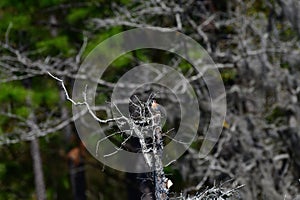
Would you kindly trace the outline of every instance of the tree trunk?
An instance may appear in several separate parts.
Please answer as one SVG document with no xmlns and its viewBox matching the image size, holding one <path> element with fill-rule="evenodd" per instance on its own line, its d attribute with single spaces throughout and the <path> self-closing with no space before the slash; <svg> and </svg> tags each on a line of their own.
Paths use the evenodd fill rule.
<svg viewBox="0 0 300 200">
<path fill-rule="evenodd" d="M 33 110 L 29 116 L 29 119 L 34 125 L 31 126 L 31 130 L 35 130 L 37 132 L 33 133 L 35 134 L 31 140 L 30 143 L 31 152 L 31 156 L 33 160 L 33 167 L 35 183 L 35 187 L 37 198 L 39 200 L 45 200 L 46 198 L 46 192 L 44 179 L 43 174 L 42 163 L 40 154 L 39 141 L 36 135 L 39 130 L 37 126 L 36 125 L 36 120 L 34 112 Z M 23 80 L 23 84 L 25 88 L 31 88 L 31 84 L 32 84 L 30 79 Z M 32 100 L 30 96 L 29 97 L 28 95 L 26 100 L 29 107 L 32 108 Z"/>
<path fill-rule="evenodd" d="M 41 158 L 40 155 L 39 142 L 37 138 L 34 138 L 30 143 L 31 150 L 31 154 L 33 161 L 33 165 L 35 182 L 35 186 L 38 200 L 45 200 L 46 198 L 45 187 L 43 175 Z"/>
<path fill-rule="evenodd" d="M 168 199 L 169 188 L 168 190 L 167 185 L 168 180 L 165 176 L 163 169 L 162 157 L 163 153 L 163 142 L 161 124 L 161 114 L 159 113 L 154 115 L 154 128 L 153 132 L 154 138 L 153 148 L 154 160 L 154 165 L 155 169 L 153 173 L 154 173 L 155 194 L 156 199 L 159 200 L 164 200 Z"/>
</svg>

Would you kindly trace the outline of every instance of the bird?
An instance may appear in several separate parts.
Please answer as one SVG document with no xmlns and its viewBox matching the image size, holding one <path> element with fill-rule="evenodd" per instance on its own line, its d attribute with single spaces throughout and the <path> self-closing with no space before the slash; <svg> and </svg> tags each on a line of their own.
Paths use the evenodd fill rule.
<svg viewBox="0 0 300 200">
<path fill-rule="evenodd" d="M 160 105 L 156 102 L 157 101 L 153 99 L 150 104 L 151 108 L 152 111 L 156 112 L 160 112 Z"/>
<path fill-rule="evenodd" d="M 151 107 L 152 115 L 156 115 L 159 114 L 159 119 L 161 127 L 162 126 L 165 124 L 166 120 L 166 109 L 164 107 L 157 103 L 157 101 L 153 99 L 151 102 L 150 106 L 151 104 Z"/>
</svg>

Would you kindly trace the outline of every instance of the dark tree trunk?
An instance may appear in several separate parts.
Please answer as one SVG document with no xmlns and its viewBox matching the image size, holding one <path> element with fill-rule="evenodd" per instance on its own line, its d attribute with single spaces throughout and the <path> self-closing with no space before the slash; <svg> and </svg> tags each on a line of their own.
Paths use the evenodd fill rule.
<svg viewBox="0 0 300 200">
<path fill-rule="evenodd" d="M 74 200 L 86 200 L 85 189 L 86 191 L 85 174 L 84 168 L 84 164 L 83 162 L 78 165 L 71 160 L 70 161 L 70 177 L 71 181 L 72 189 Z"/>
</svg>

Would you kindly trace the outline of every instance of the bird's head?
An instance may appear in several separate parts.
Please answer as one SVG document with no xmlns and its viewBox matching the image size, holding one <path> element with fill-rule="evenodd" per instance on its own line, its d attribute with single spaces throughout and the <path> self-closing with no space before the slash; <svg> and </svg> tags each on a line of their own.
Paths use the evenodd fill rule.
<svg viewBox="0 0 300 200">
<path fill-rule="evenodd" d="M 155 101 L 157 100 L 152 100 L 151 103 L 151 108 L 154 110 L 158 110 L 158 106 L 159 106 L 157 102 Z"/>
</svg>

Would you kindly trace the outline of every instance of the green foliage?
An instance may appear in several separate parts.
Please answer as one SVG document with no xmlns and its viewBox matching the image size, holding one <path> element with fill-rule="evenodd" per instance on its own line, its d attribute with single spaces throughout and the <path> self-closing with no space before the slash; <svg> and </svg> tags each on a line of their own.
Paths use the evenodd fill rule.
<svg viewBox="0 0 300 200">
<path fill-rule="evenodd" d="M 19 117 L 20 116 L 24 118 L 27 118 L 30 113 L 30 111 L 28 107 L 29 106 L 23 106 L 21 107 L 17 107 L 15 110 L 15 115 L 16 113 Z"/>
<path fill-rule="evenodd" d="M 5 146 L 5 148 L 0 148 L 0 160 L 4 160 L 6 161 L 0 164 L 0 199 L 31 199 L 30 197 L 33 192 L 32 184 L 27 184 L 34 182 L 31 163 L 27 161 L 30 160 L 29 153 L 29 146 L 24 144 L 17 144 L 9 146 Z"/>
<path fill-rule="evenodd" d="M 11 16 L 6 16 L 6 19 L 3 20 L 7 20 L 5 21 L 7 22 L 1 25 L 6 27 L 4 28 L 7 28 L 10 22 L 11 23 L 13 24 L 13 28 L 16 29 L 21 30 L 25 30 L 28 26 L 30 24 L 31 20 L 30 16 L 26 15 L 18 15 L 11 18 Z"/>
<path fill-rule="evenodd" d="M 233 69 L 229 68 L 231 69 L 225 69 L 221 70 L 221 76 L 223 80 L 223 81 L 226 85 L 229 84 L 233 84 L 234 82 L 237 77 L 237 73 L 236 69 L 232 68 Z"/>
<path fill-rule="evenodd" d="M 149 57 L 149 56 L 144 53 L 146 52 L 142 50 L 139 50 L 135 51 L 135 57 L 141 61 L 147 63 L 149 63 L 150 62 Z"/>
<path fill-rule="evenodd" d="M 287 111 L 283 108 L 279 107 L 275 107 L 277 108 L 274 108 L 270 114 L 266 116 L 266 120 L 269 124 L 272 123 L 279 122 L 281 121 L 277 121 L 280 119 L 286 116 L 287 116 Z"/>
<path fill-rule="evenodd" d="M 44 104 L 44 105 L 51 106 L 49 107 L 56 105 L 58 103 L 59 99 L 59 93 L 55 90 L 46 90 L 42 91 L 36 91 L 32 93 L 33 106 L 38 107 Z"/>
<path fill-rule="evenodd" d="M 95 100 L 96 104 L 105 104 L 105 103 L 108 99 L 107 95 L 103 93 L 99 93 L 101 94 L 97 95 Z"/>
<path fill-rule="evenodd" d="M 112 66 L 116 67 L 117 68 L 123 68 L 128 66 L 132 62 L 133 58 L 131 53 L 127 53 L 127 54 L 120 57 L 115 60 L 112 64 Z"/>
<path fill-rule="evenodd" d="M 281 62 L 283 63 L 280 63 L 280 67 L 284 69 L 290 69 L 290 67 L 289 63 L 285 62 Z"/>
<path fill-rule="evenodd" d="M 32 82 L 31 97 L 33 106 L 36 108 L 44 105 L 51 108 L 52 107 L 57 106 L 59 101 L 59 90 L 55 82 L 51 81 L 43 81 L 43 80 L 39 78 L 36 78 L 32 80 Z"/>
<path fill-rule="evenodd" d="M 2 179 L 5 175 L 7 170 L 6 169 L 6 165 L 4 163 L 0 163 L 0 179 Z"/>
<path fill-rule="evenodd" d="M 28 91 L 23 87 L 17 84 L 1 84 L 0 87 L 0 102 L 7 102 L 12 101 L 16 103 L 21 103 L 26 102 L 26 97 L 28 93 Z"/>
<path fill-rule="evenodd" d="M 124 5 L 128 5 L 128 4 L 132 3 L 132 0 L 120 0 L 120 3 Z"/>
<path fill-rule="evenodd" d="M 196 150 L 199 150 L 201 146 L 203 141 L 197 140 L 198 141 L 193 141 L 190 146 L 192 148 Z"/>
<path fill-rule="evenodd" d="M 108 30 L 105 30 L 105 32 L 101 32 L 100 34 L 96 36 L 91 40 L 89 42 L 84 53 L 84 57 L 85 57 L 98 45 L 103 41 L 108 38 L 119 33 L 123 31 L 122 27 L 114 27 Z M 106 51 L 109 56 L 111 54 L 110 50 L 112 49 L 109 47 L 107 47 Z"/>
<path fill-rule="evenodd" d="M 188 61 L 184 60 L 182 60 L 178 66 L 179 68 L 182 72 L 184 74 L 188 72 L 188 70 L 190 70 L 192 66 L 191 65 Z"/>
<path fill-rule="evenodd" d="M 187 55 L 191 60 L 195 60 L 202 59 L 203 58 L 205 54 L 204 50 L 200 52 L 198 51 L 194 51 L 188 50 L 187 54 L 189 55 Z"/>
<path fill-rule="evenodd" d="M 67 17 L 67 21 L 71 24 L 73 24 L 81 20 L 85 20 L 88 15 L 90 12 L 90 10 L 86 8 L 83 8 L 79 9 L 73 9 Z"/>
<path fill-rule="evenodd" d="M 39 0 L 38 2 L 41 7 L 55 6 L 56 5 L 64 2 L 67 0 Z"/>
<path fill-rule="evenodd" d="M 8 123 L 9 119 L 8 117 L 1 115 L 0 116 L 0 134 L 4 134 L 3 133 L 5 129 L 5 125 Z"/>
<path fill-rule="evenodd" d="M 269 8 L 267 4 L 266 5 L 266 1 L 261 0 L 257 0 L 255 1 L 254 1 L 253 5 L 248 9 L 247 10 L 247 14 L 252 15 L 256 15 L 261 12 L 263 13 L 267 13 L 269 12 Z"/>
<path fill-rule="evenodd" d="M 46 49 L 45 53 L 56 55 L 57 54 L 63 53 L 63 55 L 70 55 L 74 53 L 75 52 L 74 48 L 73 50 L 70 44 L 69 44 L 67 36 L 61 36 L 53 38 L 52 38 L 38 42 L 35 46 L 39 49 Z"/>
<path fill-rule="evenodd" d="M 62 183 L 65 189 L 70 189 L 71 185 L 70 187 L 70 183 L 69 180 L 67 176 L 65 176 L 65 177 L 62 181 Z"/>
<path fill-rule="evenodd" d="M 286 27 L 286 25 L 284 24 L 277 24 L 277 26 L 278 30 L 282 30 L 280 32 L 280 36 L 282 40 L 287 41 L 289 41 L 298 36 L 297 35 L 297 34 L 295 30 L 290 27 Z"/>
</svg>

